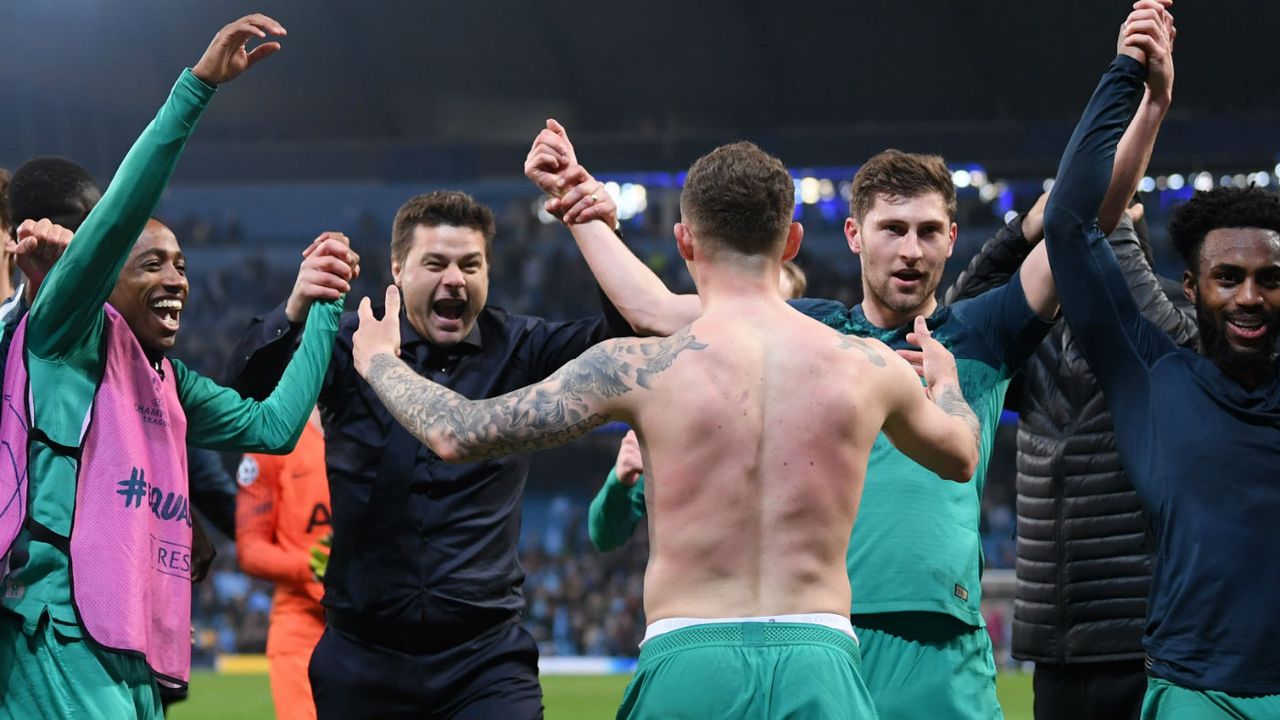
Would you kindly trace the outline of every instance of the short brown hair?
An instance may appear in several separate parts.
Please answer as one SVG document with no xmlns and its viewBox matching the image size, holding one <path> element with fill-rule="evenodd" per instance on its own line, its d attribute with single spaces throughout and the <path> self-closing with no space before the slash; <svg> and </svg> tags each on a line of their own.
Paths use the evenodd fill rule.
<svg viewBox="0 0 1280 720">
<path fill-rule="evenodd" d="M 782 162 L 750 142 L 737 142 L 719 147 L 700 158 L 690 167 L 681 195 L 681 213 L 697 232 L 741 254 L 758 255 L 767 253 L 784 242 L 794 211 L 794 182 Z"/>
<path fill-rule="evenodd" d="M 856 173 L 852 182 L 850 202 L 850 215 L 859 221 L 863 220 L 880 195 L 896 198 L 910 198 L 935 191 L 942 196 L 949 218 L 954 221 L 957 208 L 956 194 L 952 176 L 941 156 L 910 153 L 906 153 L 896 149 L 887 149 L 870 158 Z"/>
<path fill-rule="evenodd" d="M 795 299 L 802 298 L 807 288 L 807 279 L 803 270 L 794 261 L 785 261 L 782 266 L 783 273 L 787 275 L 791 281 L 792 285 L 792 291 L 789 299 Z"/>
<path fill-rule="evenodd" d="M 466 193 L 458 191 L 434 191 L 413 197 L 404 203 L 398 210 L 393 223 L 391 247 L 391 258 L 398 263 L 404 262 L 413 243 L 415 229 L 419 226 L 435 227 L 443 225 L 473 229 L 481 233 L 485 240 L 485 256 L 489 257 L 493 238 L 497 230 L 493 212 Z"/>
</svg>

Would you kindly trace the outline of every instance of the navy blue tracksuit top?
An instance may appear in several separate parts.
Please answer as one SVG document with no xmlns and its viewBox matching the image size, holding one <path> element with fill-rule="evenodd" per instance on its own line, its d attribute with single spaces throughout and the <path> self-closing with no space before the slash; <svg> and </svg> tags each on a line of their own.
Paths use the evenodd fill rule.
<svg viewBox="0 0 1280 720">
<path fill-rule="evenodd" d="M 1280 385 L 1275 371 L 1263 386 L 1247 391 L 1203 355 L 1175 346 L 1165 333 L 1142 317 L 1104 235 L 1097 229 L 1096 213 L 1108 187 L 1116 147 L 1144 91 L 1145 68 L 1122 55 L 1106 71 L 1066 149 L 1045 215 L 1049 256 L 1064 314 L 1110 403 L 1121 459 L 1151 518 L 1157 545 L 1144 641 L 1153 675 L 1188 688 L 1244 695 L 1280 693 L 1280 467 Z"/>
</svg>

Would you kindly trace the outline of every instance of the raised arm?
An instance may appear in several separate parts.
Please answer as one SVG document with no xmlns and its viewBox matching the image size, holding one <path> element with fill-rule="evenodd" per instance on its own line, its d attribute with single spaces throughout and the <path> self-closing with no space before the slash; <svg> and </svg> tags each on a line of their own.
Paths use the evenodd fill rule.
<svg viewBox="0 0 1280 720">
<path fill-rule="evenodd" d="M 682 351 L 705 348 L 687 330 L 668 338 L 610 340 L 593 347 L 543 381 L 492 399 L 472 400 L 422 377 L 396 357 L 399 341 L 399 292 L 393 285 L 387 289 L 385 317 L 380 321 L 374 318 L 368 297 L 360 305 L 360 327 L 354 337 L 353 358 L 355 366 L 399 423 L 446 461 L 462 462 L 526 452 L 565 443 L 612 419 L 630 420 L 635 392 L 649 388 L 652 377 L 668 369 Z"/>
<path fill-rule="evenodd" d="M 1039 198 L 1030 211 L 1018 215 L 1010 221 L 982 246 L 946 293 L 945 300 L 947 305 L 975 297 L 994 288 L 1004 286 L 1019 268 L 1043 236 L 1043 210 L 1048 194 L 1044 194 Z"/>
<path fill-rule="evenodd" d="M 222 28 L 193 70 L 183 71 L 166 102 L 123 160 L 109 188 L 78 230 L 75 241 L 48 274 L 30 312 L 28 349 L 36 358 L 51 359 L 77 354 L 96 335 L 90 331 L 102 321 L 101 307 L 110 294 L 129 253 L 156 206 L 188 138 L 218 84 L 231 81 L 250 66 L 281 48 L 278 42 L 267 42 L 248 52 L 245 46 L 251 37 L 264 38 L 268 34 L 285 35 L 284 27 L 264 15 L 250 15 Z"/>
<path fill-rule="evenodd" d="M 633 430 L 629 430 L 620 445 L 618 457 L 603 486 L 591 502 L 588 511 L 588 534 L 593 545 L 603 553 L 622 546 L 632 535 L 638 523 L 646 514 L 643 483 L 643 462 L 637 438 Z"/>
<path fill-rule="evenodd" d="M 1160 329 L 1143 319 L 1125 277 L 1097 221 L 1098 211 L 1112 179 L 1115 151 L 1141 97 L 1148 67 L 1152 74 L 1152 86 L 1159 88 L 1170 66 L 1171 21 L 1160 2 L 1144 0 L 1130 16 L 1118 55 L 1104 74 L 1066 148 L 1045 215 L 1047 248 L 1061 297 L 1064 314 L 1091 369 L 1112 401 L 1113 412 L 1118 406 L 1116 396 L 1147 392 L 1147 368 L 1161 355 L 1176 347 Z M 1125 406 L 1144 406 L 1141 394 Z"/>
<path fill-rule="evenodd" d="M 548 120 L 547 127 L 536 138 L 525 163 L 525 174 L 545 192 L 552 196 L 545 208 L 566 223 L 594 276 L 609 299 L 637 333 L 644 335 L 668 335 L 687 325 L 701 315 L 701 305 L 696 295 L 679 295 L 672 293 L 655 273 L 630 251 L 612 228 L 613 217 L 602 211 L 603 184 L 596 180 L 579 164 L 564 128 L 554 120 Z"/>
<path fill-rule="evenodd" d="M 882 386 L 888 396 L 889 406 L 883 430 L 895 447 L 908 457 L 945 479 L 967 483 L 978 467 L 981 430 L 979 420 L 964 398 L 959 382 L 954 357 L 937 341 L 932 338 L 923 317 L 917 317 L 913 333 L 908 334 L 907 341 L 921 347 L 927 392 L 921 390 L 919 379 L 906 361 L 889 353 L 883 354 L 889 361 L 885 371 L 891 375 Z"/>
<path fill-rule="evenodd" d="M 174 362 L 179 394 L 188 421 L 188 443 L 212 449 L 285 454 L 293 449 L 317 400 L 332 354 L 332 347 L 342 309 L 342 299 L 312 303 L 299 348 L 293 355 L 279 383 L 265 400 L 246 399 L 234 390 L 220 385 Z"/>
<path fill-rule="evenodd" d="M 1016 219 L 984 246 L 947 295 L 948 303 L 974 295 L 1007 279 L 1019 266 L 1013 262 L 1021 263 L 1023 288 L 1029 305 L 1041 319 L 1052 320 L 1058 309 L 1057 293 L 1046 250 L 1038 246 L 1044 235 L 1044 209 L 1047 196 L 1042 195 L 1030 212 Z M 1173 69 L 1169 60 L 1164 70 L 1153 75 L 1158 81 L 1149 85 L 1135 117 L 1124 133 L 1115 156 L 1109 186 L 1098 210 L 1098 226 L 1104 235 L 1109 235 L 1117 227 L 1147 168 L 1159 129 L 1171 102 Z M 1017 234 L 1026 242 L 1020 247 L 1016 241 Z"/>
</svg>

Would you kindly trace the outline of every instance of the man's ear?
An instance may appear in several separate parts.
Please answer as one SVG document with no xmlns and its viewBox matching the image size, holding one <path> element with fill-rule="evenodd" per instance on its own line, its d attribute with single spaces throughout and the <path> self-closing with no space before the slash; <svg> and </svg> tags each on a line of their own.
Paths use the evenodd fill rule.
<svg viewBox="0 0 1280 720">
<path fill-rule="evenodd" d="M 686 261 L 693 261 L 694 257 L 693 239 L 693 235 L 688 226 L 684 222 L 679 222 L 674 225 L 673 230 L 676 240 L 678 250 L 682 258 Z"/>
<path fill-rule="evenodd" d="M 781 259 L 785 262 L 793 259 L 798 252 L 804 235 L 804 229 L 801 223 L 797 222 L 792 222 L 789 227 L 786 241 Z"/>
<path fill-rule="evenodd" d="M 1189 270 L 1185 270 L 1183 278 L 1183 287 L 1184 295 L 1188 301 L 1195 305 L 1198 301 L 1198 297 L 1197 280 L 1196 275 Z"/>
<path fill-rule="evenodd" d="M 946 257 L 950 258 L 954 250 L 956 241 L 958 236 L 958 223 L 952 222 L 950 226 L 949 235 L 949 244 Z"/>
<path fill-rule="evenodd" d="M 844 233 L 851 251 L 856 254 L 861 254 L 862 250 L 862 245 L 860 229 L 856 220 L 851 216 L 846 218 L 844 225 Z"/>
</svg>

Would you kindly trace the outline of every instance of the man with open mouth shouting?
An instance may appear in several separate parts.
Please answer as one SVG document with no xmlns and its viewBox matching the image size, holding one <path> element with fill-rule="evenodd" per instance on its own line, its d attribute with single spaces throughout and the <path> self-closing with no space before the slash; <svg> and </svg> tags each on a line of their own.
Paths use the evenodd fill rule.
<svg viewBox="0 0 1280 720">
<path fill-rule="evenodd" d="M 331 495 L 333 545 L 325 576 L 326 630 L 311 658 L 310 675 L 319 718 L 463 717 L 538 718 L 542 713 L 535 641 L 521 624 L 523 572 L 517 560 L 520 498 L 529 468 L 529 456 L 518 453 L 462 465 L 448 465 L 403 429 L 356 371 L 350 354 L 358 319 L 353 312 L 344 318 L 320 397 Z M 415 371 L 472 399 L 495 397 L 546 377 L 596 343 L 631 331 L 619 318 L 613 325 L 603 316 L 562 323 L 518 315 L 487 305 L 495 221 L 491 210 L 462 192 L 436 191 L 412 198 L 399 209 L 392 227 L 391 270 L 405 301 L 399 319 L 400 355 Z M 308 304 L 296 291 L 284 305 L 254 323 L 233 356 L 237 364 L 227 370 L 241 391 L 259 397 L 273 388 L 297 341 Z M 608 199 L 608 220 L 592 222 L 610 236 L 615 210 Z"/>
</svg>

